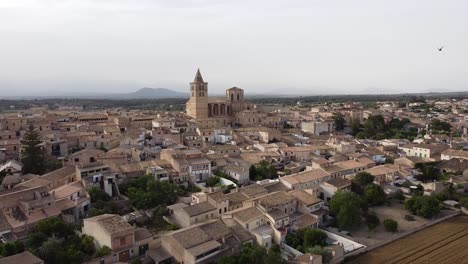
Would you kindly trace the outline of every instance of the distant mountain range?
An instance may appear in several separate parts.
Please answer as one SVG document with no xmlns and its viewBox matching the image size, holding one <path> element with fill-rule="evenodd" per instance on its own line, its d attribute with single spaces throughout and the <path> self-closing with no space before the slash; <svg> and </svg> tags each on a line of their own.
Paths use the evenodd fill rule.
<svg viewBox="0 0 468 264">
<path fill-rule="evenodd" d="M 16 96 L 10 96 L 0 97 L 4 99 L 22 99 L 26 100 L 31 99 L 59 99 L 57 98 L 69 99 L 73 98 L 78 99 L 111 99 L 118 100 L 141 99 L 153 99 L 176 98 L 188 98 L 190 93 L 179 92 L 172 90 L 164 88 L 150 88 L 146 87 L 138 90 L 134 92 L 128 93 L 111 93 L 107 94 L 101 93 L 51 93 L 48 95 L 38 95 Z"/>
<path fill-rule="evenodd" d="M 104 96 L 103 98 L 116 99 L 152 99 L 173 98 L 185 98 L 190 97 L 188 93 L 179 92 L 164 88 L 149 88 L 145 87 L 131 93 L 117 94 L 112 94 Z"/>
</svg>

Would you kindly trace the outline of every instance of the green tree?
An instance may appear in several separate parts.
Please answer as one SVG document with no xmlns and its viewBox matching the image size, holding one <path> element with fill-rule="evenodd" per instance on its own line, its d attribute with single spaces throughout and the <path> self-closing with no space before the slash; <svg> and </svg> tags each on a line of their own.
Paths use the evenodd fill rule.
<svg viewBox="0 0 468 264">
<path fill-rule="evenodd" d="M 286 122 L 283 124 L 283 128 L 286 129 L 291 129 L 295 127 L 291 125 L 290 124 Z"/>
<path fill-rule="evenodd" d="M 93 203 L 97 203 L 95 202 L 102 201 L 107 202 L 111 200 L 111 197 L 104 191 L 97 187 L 92 187 L 88 192 L 90 196 L 92 204 Z"/>
<path fill-rule="evenodd" d="M 104 246 L 100 247 L 100 248 L 96 250 L 95 257 L 101 257 L 109 255 L 113 252 L 112 251 L 108 246 Z"/>
<path fill-rule="evenodd" d="M 383 222 L 385 229 L 388 232 L 396 232 L 398 229 L 398 222 L 392 219 L 385 219 Z"/>
<path fill-rule="evenodd" d="M 304 230 L 304 248 L 307 248 L 317 246 L 323 246 L 327 245 L 327 234 L 321 230 L 308 228 Z"/>
<path fill-rule="evenodd" d="M 330 262 L 333 258 L 333 256 L 331 250 L 327 249 L 324 248 L 319 246 L 317 246 L 307 249 L 307 253 L 318 255 L 321 255 L 322 257 L 322 262 L 325 263 L 330 263 Z"/>
<path fill-rule="evenodd" d="M 459 202 L 462 207 L 463 205 L 463 207 L 468 209 L 468 197 L 465 197 L 461 198 Z"/>
<path fill-rule="evenodd" d="M 441 178 L 440 171 L 437 167 L 436 167 L 432 165 L 429 165 L 425 163 L 421 164 L 419 164 L 416 166 L 421 172 L 420 174 L 416 176 L 417 179 L 423 182 L 430 182 L 435 180 L 439 180 L 440 176 Z"/>
<path fill-rule="evenodd" d="M 25 249 L 23 242 L 19 241 L 15 241 L 13 242 L 9 242 L 2 244 L 0 244 L 0 255 L 5 257 L 15 255 L 20 253 L 24 251 Z"/>
<path fill-rule="evenodd" d="M 451 127 L 450 123 L 437 119 L 432 119 L 430 127 L 434 133 L 440 132 L 444 132 L 448 133 L 451 131 Z"/>
<path fill-rule="evenodd" d="M 222 257 L 215 263 L 220 264 L 237 264 L 238 262 L 236 258 L 237 257 L 229 256 L 224 256 Z"/>
<path fill-rule="evenodd" d="M 145 175 L 131 182 L 126 186 L 122 188 L 122 192 L 128 197 L 132 205 L 139 209 L 150 209 L 155 207 L 159 205 L 165 205 L 173 204 L 176 200 L 178 196 L 182 195 L 183 191 L 177 185 L 170 183 L 166 181 L 159 181 L 155 180 L 153 176 L 149 175 Z"/>
<path fill-rule="evenodd" d="M 386 128 L 387 128 L 384 119 L 382 115 L 372 115 L 365 121 L 364 126 L 362 132 L 364 133 L 366 137 L 370 138 L 374 138 L 377 134 L 385 132 Z"/>
<path fill-rule="evenodd" d="M 251 180 L 256 181 L 267 179 L 272 179 L 277 178 L 278 175 L 276 169 L 266 161 L 262 160 L 261 162 L 252 168 L 253 164 L 249 169 L 249 176 Z"/>
<path fill-rule="evenodd" d="M 343 114 L 338 112 L 339 113 L 335 113 L 334 115 L 335 129 L 339 131 L 342 131 L 345 127 L 345 120 Z"/>
<path fill-rule="evenodd" d="M 251 165 L 249 169 L 249 176 L 250 180 L 254 181 L 257 176 L 256 168 L 255 165 Z"/>
<path fill-rule="evenodd" d="M 49 237 L 40 247 L 39 249 L 34 252 L 43 260 L 47 263 L 57 264 L 60 263 L 67 263 L 69 262 L 65 262 L 66 257 L 64 253 L 64 249 L 63 246 L 64 240 L 59 238 L 53 237 Z"/>
<path fill-rule="evenodd" d="M 210 178 L 205 181 L 206 186 L 209 187 L 213 187 L 220 183 L 220 178 L 216 176 L 214 176 Z"/>
<path fill-rule="evenodd" d="M 367 184 L 373 183 L 373 182 L 375 178 L 374 176 L 367 172 L 360 172 L 356 174 L 352 180 L 352 191 L 358 194 L 362 194 L 363 190 Z"/>
<path fill-rule="evenodd" d="M 302 252 L 304 252 L 307 248 L 317 246 L 323 246 L 327 245 L 327 236 L 325 232 L 321 230 L 317 229 L 308 228 L 304 228 L 298 230 L 294 232 L 289 232 L 286 236 L 286 243 L 290 246 Z"/>
<path fill-rule="evenodd" d="M 357 226 L 361 223 L 361 218 L 362 208 L 366 206 L 366 204 L 359 196 L 352 192 L 343 192 L 339 191 L 334 195 L 330 201 L 330 212 L 336 216 L 338 225 L 340 229 L 348 229 Z"/>
<path fill-rule="evenodd" d="M 23 165 L 23 174 L 31 173 L 40 175 L 44 173 L 45 169 L 45 160 L 42 149 L 39 145 L 42 142 L 40 138 L 40 132 L 36 131 L 33 125 L 31 124 L 25 134 L 21 143 L 23 148 L 22 157 L 21 161 Z"/>
<path fill-rule="evenodd" d="M 81 263 L 90 259 L 94 251 L 94 239 L 89 236 L 78 236 L 74 226 L 66 223 L 62 220 L 58 218 L 51 218 L 40 221 L 35 228 L 30 231 L 27 242 L 28 249 L 47 263 Z"/>
<path fill-rule="evenodd" d="M 246 244 L 242 246 L 239 256 L 226 256 L 219 259 L 216 263 L 219 264 L 285 264 L 288 262 L 282 258 L 279 247 L 276 245 L 272 245 L 270 249 L 267 250 L 266 248 L 256 245 L 250 244 Z"/>
<path fill-rule="evenodd" d="M 361 126 L 359 119 L 353 119 L 352 123 L 351 121 L 352 135 L 357 137 L 357 134 L 361 132 L 362 129 Z"/>
<path fill-rule="evenodd" d="M 82 235 L 81 242 L 81 249 L 88 255 L 93 255 L 95 252 L 95 248 L 94 237 L 86 235 Z"/>
<path fill-rule="evenodd" d="M 33 233 L 41 233 L 47 236 L 52 237 L 52 236 L 59 237 L 66 237 L 74 235 L 74 227 L 71 225 L 66 223 L 62 220 L 56 217 L 51 217 L 53 218 L 48 218 L 39 222 L 33 231 Z"/>
<path fill-rule="evenodd" d="M 369 211 L 371 212 L 366 213 L 365 217 L 367 225 L 369 230 L 373 230 L 380 224 L 380 220 L 374 211 Z"/>
<path fill-rule="evenodd" d="M 414 214 L 421 216 L 425 218 L 430 218 L 434 216 L 440 212 L 440 202 L 437 198 L 429 196 L 423 195 L 417 195 L 419 196 L 414 196 L 409 199 L 405 202 L 405 208 L 410 211 Z"/>
<path fill-rule="evenodd" d="M 374 205 L 381 205 L 385 202 L 386 198 L 386 197 L 385 193 L 382 187 L 376 184 L 372 183 L 366 185 L 363 192 L 364 197 L 368 202 L 369 204 Z"/>
</svg>

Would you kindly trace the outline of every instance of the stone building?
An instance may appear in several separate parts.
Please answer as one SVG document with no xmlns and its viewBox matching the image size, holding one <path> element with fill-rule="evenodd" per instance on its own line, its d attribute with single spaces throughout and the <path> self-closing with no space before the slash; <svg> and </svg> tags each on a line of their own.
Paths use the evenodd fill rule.
<svg viewBox="0 0 468 264">
<path fill-rule="evenodd" d="M 208 97 L 208 83 L 204 81 L 199 70 L 197 72 L 194 81 L 190 83 L 190 97 L 186 104 L 186 111 L 187 115 L 195 119 L 199 123 L 200 127 L 215 127 L 232 125 L 234 122 L 236 114 L 245 110 L 251 110 L 252 105 L 244 101 L 244 89 L 233 87 L 226 90 L 226 97 Z"/>
</svg>

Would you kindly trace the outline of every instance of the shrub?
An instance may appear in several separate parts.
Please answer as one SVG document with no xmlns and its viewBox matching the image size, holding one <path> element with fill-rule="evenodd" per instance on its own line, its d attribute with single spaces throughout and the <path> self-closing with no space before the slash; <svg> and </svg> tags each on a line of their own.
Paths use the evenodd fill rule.
<svg viewBox="0 0 468 264">
<path fill-rule="evenodd" d="M 100 248 L 96 251 L 95 256 L 96 257 L 101 257 L 109 255 L 113 252 L 112 251 L 109 247 L 105 246 L 104 246 Z"/>
<path fill-rule="evenodd" d="M 398 229 L 398 222 L 392 219 L 385 219 L 383 222 L 385 229 L 388 232 L 396 232 Z"/>
<path fill-rule="evenodd" d="M 412 198 L 408 199 L 405 203 L 405 208 L 410 211 L 414 214 L 421 216 L 425 218 L 429 218 L 434 216 L 440 212 L 440 202 L 437 198 L 429 196 L 413 196 Z"/>
<path fill-rule="evenodd" d="M 380 220 L 376 214 L 375 212 L 371 211 L 365 215 L 365 217 L 367 224 L 369 230 L 373 230 L 380 224 Z"/>
</svg>

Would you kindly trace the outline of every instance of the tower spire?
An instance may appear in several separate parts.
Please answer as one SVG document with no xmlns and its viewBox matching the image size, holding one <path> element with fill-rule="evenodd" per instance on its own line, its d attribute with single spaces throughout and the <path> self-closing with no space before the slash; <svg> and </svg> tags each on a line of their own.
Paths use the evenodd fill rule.
<svg viewBox="0 0 468 264">
<path fill-rule="evenodd" d="M 202 83 L 204 82 L 199 69 L 198 67 L 194 80 L 194 83 Z"/>
</svg>

